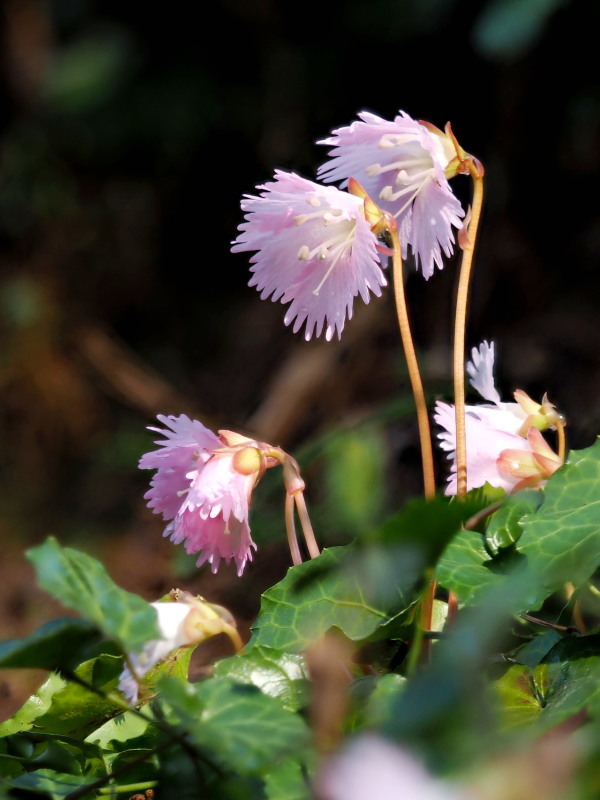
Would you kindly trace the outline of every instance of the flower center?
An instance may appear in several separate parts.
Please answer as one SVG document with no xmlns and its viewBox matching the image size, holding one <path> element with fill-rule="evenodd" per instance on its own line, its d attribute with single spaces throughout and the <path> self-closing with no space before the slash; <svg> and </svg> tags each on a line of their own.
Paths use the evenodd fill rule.
<svg viewBox="0 0 600 800">
<path fill-rule="evenodd" d="M 323 286 L 342 257 L 350 252 L 354 239 L 356 224 L 356 220 L 344 218 L 342 210 L 329 208 L 319 210 L 311 213 L 298 215 L 295 219 L 296 225 L 302 225 L 311 220 L 320 220 L 323 227 L 336 226 L 331 235 L 312 248 L 305 244 L 300 247 L 297 254 L 297 259 L 309 262 L 316 258 L 323 261 L 331 260 L 329 267 L 317 286 L 313 291 L 313 295 L 318 296 Z"/>
</svg>

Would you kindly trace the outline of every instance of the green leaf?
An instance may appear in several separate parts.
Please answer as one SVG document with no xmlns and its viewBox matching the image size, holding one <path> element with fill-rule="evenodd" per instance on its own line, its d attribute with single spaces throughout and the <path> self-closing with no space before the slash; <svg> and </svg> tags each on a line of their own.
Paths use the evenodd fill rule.
<svg viewBox="0 0 600 800">
<path fill-rule="evenodd" d="M 517 545 L 519 552 L 526 556 L 530 567 L 543 576 L 543 587 L 539 588 L 538 603 L 569 581 L 578 586 L 586 582 L 600 565 L 600 441 L 585 450 L 571 452 L 565 464 L 548 481 L 544 490 L 544 502 L 536 513 L 528 513 L 522 522 L 523 534 Z"/>
<path fill-rule="evenodd" d="M 523 665 L 514 665 L 508 669 L 504 675 L 495 684 L 502 711 L 502 722 L 504 727 L 511 727 L 530 723 L 536 720 L 542 708 L 542 701 L 536 692 L 531 669 Z"/>
<path fill-rule="evenodd" d="M 295 761 L 287 761 L 278 765 L 266 776 L 265 780 L 266 800 L 310 800 L 313 796 L 302 771 L 301 765 Z"/>
<path fill-rule="evenodd" d="M 126 711 L 105 722 L 87 736 L 86 741 L 96 745 L 109 752 L 120 752 L 133 748 L 147 747 L 152 748 L 156 743 L 158 736 L 157 729 L 152 725 L 151 721 L 142 717 L 138 714 L 130 711 Z M 145 708 L 144 715 L 148 716 L 149 711 Z"/>
<path fill-rule="evenodd" d="M 38 668 L 52 670 L 73 668 L 91 655 L 90 651 L 98 646 L 102 638 L 97 626 L 83 620 L 63 618 L 48 623 L 26 638 L 9 640 L 0 643 L 0 668 Z"/>
<path fill-rule="evenodd" d="M 577 636 L 566 637 L 553 647 L 536 670 L 544 670 L 548 688 L 545 694 L 545 706 L 540 719 L 545 729 L 551 728 L 586 708 L 589 716 L 598 718 L 600 714 L 600 634 L 579 637 Z"/>
<path fill-rule="evenodd" d="M 485 534 L 485 541 L 490 552 L 494 555 L 500 551 L 515 544 L 521 537 L 523 529 L 523 519 L 525 515 L 536 511 L 542 502 L 544 496 L 537 490 L 526 490 L 507 496 L 501 508 L 490 517 Z"/>
<path fill-rule="evenodd" d="M 337 627 L 352 640 L 364 640 L 388 621 L 393 612 L 389 608 L 388 598 L 379 604 L 373 603 L 365 596 L 371 589 L 362 579 L 357 570 L 343 567 L 359 565 L 351 557 L 356 555 L 356 550 L 350 546 L 325 549 L 320 557 L 291 568 L 283 580 L 263 594 L 260 613 L 254 626 L 250 647 L 262 645 L 288 652 L 299 652 L 332 627 Z M 393 587 L 397 613 L 404 610 L 411 602 Z M 382 588 L 372 585 L 374 592 Z"/>
<path fill-rule="evenodd" d="M 388 710 L 391 702 L 397 698 L 404 690 L 406 683 L 406 677 L 393 673 L 389 673 L 376 679 L 374 688 L 367 701 L 363 713 L 364 724 L 369 727 L 377 726 L 383 722 L 387 717 Z"/>
<path fill-rule="evenodd" d="M 0 725 L 0 737 L 33 728 L 37 731 L 83 737 L 122 708 L 119 704 L 105 695 L 117 689 L 119 676 L 122 669 L 122 658 L 108 655 L 102 655 L 81 664 L 73 674 L 82 681 L 94 687 L 95 691 L 53 673 L 40 688 L 13 717 Z"/>
<path fill-rule="evenodd" d="M 308 676 L 303 658 L 296 654 L 283 653 L 268 647 L 255 646 L 251 651 L 225 659 L 216 664 L 214 671 L 215 677 L 226 677 L 241 683 L 254 685 L 267 695 L 276 698 L 288 711 L 296 711 L 306 705 Z"/>
<path fill-rule="evenodd" d="M 461 602 L 465 604 L 471 604 L 477 602 L 488 590 L 502 582 L 504 576 L 493 571 L 494 565 L 485 548 L 481 534 L 470 530 L 461 530 L 449 545 L 439 561 L 436 574 L 438 582 L 446 588 L 455 592 Z"/>
<path fill-rule="evenodd" d="M 304 722 L 299 716 L 284 709 L 278 701 L 264 694 L 254 686 L 239 684 L 227 678 L 212 678 L 198 684 L 183 684 L 171 678 L 165 678 L 160 683 L 161 697 L 169 703 L 177 720 L 182 724 L 192 742 L 202 749 L 212 753 L 213 758 L 234 772 L 249 773 L 264 772 L 281 759 L 297 756 L 306 746 L 308 739 L 308 731 Z"/>
<path fill-rule="evenodd" d="M 535 636 L 532 640 L 519 648 L 514 655 L 514 659 L 519 663 L 532 668 L 538 665 L 548 653 L 563 637 L 559 632 L 553 630 L 549 630 Z"/>
<path fill-rule="evenodd" d="M 576 636 L 565 637 L 549 651 L 541 663 L 533 668 L 522 665 L 515 665 L 496 683 L 505 714 L 503 721 L 508 725 L 519 725 L 535 722 L 534 733 L 538 734 L 554 728 L 561 723 L 584 711 L 592 718 L 600 718 L 600 634 L 582 637 Z"/>
<path fill-rule="evenodd" d="M 117 639 L 133 650 L 139 650 L 146 641 L 159 638 L 155 610 L 141 598 L 116 586 L 98 561 L 87 555 L 72 549 L 63 547 L 51 536 L 45 543 L 28 551 L 27 556 L 33 563 L 36 569 L 40 586 L 59 600 L 63 605 L 76 611 L 85 618 L 96 623 L 107 635 Z"/>
<path fill-rule="evenodd" d="M 88 776 L 62 774 L 50 769 L 40 769 L 6 781 L 6 785 L 16 789 L 25 790 L 48 797 L 52 800 L 62 800 L 77 789 L 93 783 Z"/>
</svg>

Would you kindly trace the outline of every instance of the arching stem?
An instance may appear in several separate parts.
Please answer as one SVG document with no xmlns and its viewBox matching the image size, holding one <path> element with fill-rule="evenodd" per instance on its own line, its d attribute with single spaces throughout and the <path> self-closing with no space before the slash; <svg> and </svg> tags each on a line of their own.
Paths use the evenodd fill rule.
<svg viewBox="0 0 600 800">
<path fill-rule="evenodd" d="M 435 479 L 431 435 L 428 412 L 420 373 L 411 332 L 404 288 L 403 265 L 400 244 L 397 231 L 393 230 L 391 234 L 393 245 L 393 282 L 397 314 L 403 347 L 416 408 L 421 451 L 425 499 L 432 499 L 435 495 Z"/>
<path fill-rule="evenodd" d="M 300 522 L 307 547 L 311 559 L 317 558 L 320 554 L 320 550 L 317 543 L 309 516 L 305 500 L 302 492 L 297 490 L 293 495 L 297 508 Z"/>
<path fill-rule="evenodd" d="M 294 565 L 298 565 L 302 563 L 302 559 L 296 533 L 294 516 L 295 508 L 294 496 L 290 493 L 286 493 L 285 506 L 285 518 L 288 542 L 290 550 L 292 561 Z"/>
<path fill-rule="evenodd" d="M 454 336 L 454 357 L 453 361 L 456 429 L 457 496 L 462 497 L 467 493 L 467 462 L 466 439 L 465 404 L 465 348 L 466 322 L 472 263 L 483 201 L 483 170 L 475 161 L 471 160 L 469 170 L 473 183 L 473 198 L 471 212 L 471 218 L 463 247 L 463 254 L 460 272 L 457 296 Z"/>
</svg>

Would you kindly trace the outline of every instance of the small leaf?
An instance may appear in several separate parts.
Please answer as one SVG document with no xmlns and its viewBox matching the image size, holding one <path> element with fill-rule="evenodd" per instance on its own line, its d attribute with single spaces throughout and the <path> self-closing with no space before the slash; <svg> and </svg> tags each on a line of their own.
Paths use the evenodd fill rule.
<svg viewBox="0 0 600 800">
<path fill-rule="evenodd" d="M 491 568 L 493 564 L 484 546 L 481 534 L 468 530 L 462 530 L 453 540 L 443 554 L 438 564 L 436 575 L 440 584 L 456 593 L 463 604 L 472 604 L 478 601 L 490 588 L 501 583 L 503 576 L 494 572 Z"/>
<path fill-rule="evenodd" d="M 48 623 L 26 638 L 9 640 L 0 643 L 0 668 L 38 668 L 52 670 L 73 668 L 91 655 L 90 650 L 95 649 L 103 638 L 96 625 L 83 620 L 63 618 Z"/>
<path fill-rule="evenodd" d="M 253 684 L 268 696 L 278 699 L 282 706 L 290 711 L 296 711 L 306 705 L 308 676 L 303 658 L 296 654 L 283 653 L 268 647 L 255 646 L 251 651 L 222 660 L 215 666 L 214 673 L 215 677 L 226 677 L 241 683 Z"/>
<path fill-rule="evenodd" d="M 541 700 L 536 693 L 530 668 L 522 665 L 514 665 L 508 669 L 504 675 L 496 682 L 495 687 L 500 701 L 502 712 L 502 723 L 506 728 L 529 723 L 536 719 L 542 708 Z"/>
<path fill-rule="evenodd" d="M 114 656 L 102 655 L 80 665 L 75 671 L 74 675 L 94 687 L 94 691 L 55 674 L 50 675 L 34 696 L 30 698 L 14 716 L 0 725 L 0 737 L 35 727 L 35 731 L 76 736 L 85 736 L 93 729 L 120 710 L 121 706 L 105 696 L 116 690 L 119 676 L 122 668 L 122 658 Z"/>
<path fill-rule="evenodd" d="M 304 722 L 299 716 L 288 711 L 276 700 L 260 692 L 256 687 L 237 683 L 227 678 L 212 678 L 198 684 L 185 685 L 171 678 L 164 678 L 160 684 L 161 697 L 169 703 L 176 717 L 185 728 L 190 738 L 197 746 L 210 752 L 214 758 L 232 771 L 249 774 L 264 772 L 279 760 L 295 756 L 304 749 L 308 741 L 308 731 Z"/>
<path fill-rule="evenodd" d="M 21 776 L 4 781 L 6 786 L 30 792 L 37 795 L 43 795 L 54 800 L 62 800 L 76 790 L 93 783 L 89 776 L 62 774 L 50 769 L 40 769 Z"/>
<path fill-rule="evenodd" d="M 62 548 L 54 538 L 50 537 L 45 543 L 28 551 L 27 556 L 33 563 L 36 569 L 40 586 L 59 600 L 63 605 L 76 611 L 85 618 L 95 623 L 109 636 L 116 638 L 132 650 L 137 650 L 148 640 L 159 638 L 155 610 L 141 598 L 116 586 L 100 563 L 88 555 L 69 548 Z"/>
<path fill-rule="evenodd" d="M 566 463 L 548 481 L 544 490 L 544 501 L 537 512 L 528 514 L 522 521 L 523 534 L 517 545 L 519 552 L 526 556 L 531 567 L 543 575 L 543 583 L 538 596 L 540 602 L 553 592 L 563 587 L 567 581 L 579 586 L 586 582 L 600 565 L 600 441 L 586 450 L 571 452 Z"/>
<path fill-rule="evenodd" d="M 348 565 L 357 566 L 357 561 L 351 558 L 357 552 L 350 546 L 327 549 L 317 558 L 291 568 L 284 579 L 266 592 L 262 598 L 261 610 L 253 629 L 253 635 L 249 647 L 262 645 L 288 652 L 300 652 L 333 626 L 338 627 L 349 638 L 356 641 L 365 639 L 388 621 L 393 612 L 389 607 L 390 603 L 373 603 L 365 596 L 369 590 L 356 569 L 340 568 Z M 410 600 L 393 588 L 397 613 L 409 606 Z M 382 588 L 373 585 L 374 591 Z"/>
<path fill-rule="evenodd" d="M 485 534 L 485 540 L 489 550 L 494 555 L 500 551 L 515 544 L 521 537 L 523 529 L 522 522 L 526 514 L 537 511 L 544 498 L 539 491 L 529 490 L 519 492 L 513 495 L 508 495 L 500 509 L 490 517 Z"/>
<path fill-rule="evenodd" d="M 265 782 L 266 800 L 310 800 L 313 796 L 302 770 L 301 764 L 291 760 L 274 766 L 265 778 Z"/>
</svg>

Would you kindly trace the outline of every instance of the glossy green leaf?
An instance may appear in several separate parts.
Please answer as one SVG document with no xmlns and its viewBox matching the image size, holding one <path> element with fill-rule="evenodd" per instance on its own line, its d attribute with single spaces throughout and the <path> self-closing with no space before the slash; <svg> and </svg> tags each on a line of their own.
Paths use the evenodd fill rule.
<svg viewBox="0 0 600 800">
<path fill-rule="evenodd" d="M 0 668 L 38 668 L 52 670 L 73 668 L 91 655 L 90 651 L 97 648 L 103 637 L 96 626 L 82 619 L 63 618 L 48 623 L 26 638 L 10 640 L 0 643 Z"/>
<path fill-rule="evenodd" d="M 213 758 L 234 772 L 257 773 L 266 771 L 278 760 L 298 755 L 308 743 L 308 730 L 299 715 L 287 711 L 277 700 L 264 694 L 254 686 L 237 683 L 227 678 L 212 678 L 198 684 L 186 685 L 172 678 L 164 678 L 160 684 L 161 695 L 172 708 L 175 719 L 183 726 L 193 743 L 200 748 L 211 753 Z"/>
<path fill-rule="evenodd" d="M 53 770 L 44 768 L 26 774 L 6 781 L 6 786 L 24 791 L 30 792 L 34 795 L 42 795 L 53 800 L 62 800 L 74 791 L 95 782 L 86 776 L 67 774 L 62 774 Z"/>
<path fill-rule="evenodd" d="M 371 602 L 366 596 L 371 587 L 365 585 L 358 570 L 359 564 L 352 558 L 357 552 L 348 546 L 324 550 L 320 557 L 291 568 L 282 581 L 263 594 L 260 613 L 254 626 L 250 647 L 262 645 L 288 652 L 297 652 L 305 648 L 333 626 L 337 627 L 352 640 L 366 639 L 379 627 L 386 623 L 393 614 L 390 608 L 392 598 L 383 598 L 379 604 Z M 410 605 L 410 600 L 392 587 L 397 613 Z M 386 587 L 373 585 L 373 591 Z M 363 553 L 362 568 L 366 564 Z"/>
<path fill-rule="evenodd" d="M 250 652 L 241 654 L 222 660 L 215 666 L 214 673 L 215 677 L 226 677 L 241 683 L 251 684 L 259 688 L 264 694 L 278 699 L 282 706 L 293 712 L 306 705 L 308 675 L 303 657 L 297 654 L 283 653 L 268 647 L 255 646 Z"/>
<path fill-rule="evenodd" d="M 118 752 L 135 747 L 147 746 L 152 747 L 156 742 L 158 735 L 156 728 L 152 725 L 151 721 L 131 711 L 126 711 L 110 719 L 90 733 L 85 740 L 100 747 L 106 752 Z M 149 713 L 148 709 L 144 709 L 144 716 L 148 717 Z"/>
<path fill-rule="evenodd" d="M 492 587 L 500 584 L 503 579 L 502 575 L 494 571 L 494 565 L 484 546 L 482 535 L 474 531 L 462 529 L 449 545 L 443 554 L 438 564 L 436 575 L 439 583 L 446 588 L 456 593 L 461 603 L 466 604 L 471 604 L 475 602 Z"/>
<path fill-rule="evenodd" d="M 141 647 L 145 641 L 159 637 L 154 609 L 141 598 L 116 586 L 100 563 L 92 557 L 70 548 L 64 548 L 51 536 L 45 543 L 28 551 L 27 556 L 33 563 L 36 569 L 40 586 L 54 596 L 65 606 L 76 611 L 85 618 L 95 623 L 108 635 L 121 641 L 130 649 L 135 650 Z"/>
<path fill-rule="evenodd" d="M 600 719 L 600 634 L 581 637 L 575 636 L 565 637 L 550 650 L 540 664 L 532 668 L 522 665 L 512 666 L 496 685 L 503 709 L 503 722 L 507 725 L 522 725 L 535 722 L 534 732 L 539 733 L 553 728 L 583 711 L 589 717 Z"/>
<path fill-rule="evenodd" d="M 265 778 L 265 784 L 266 800 L 310 800 L 313 796 L 301 766 L 298 762 L 289 760 L 275 766 L 268 774 Z"/>
<path fill-rule="evenodd" d="M 525 515 L 536 511 L 543 500 L 542 494 L 535 490 L 526 490 L 506 497 L 501 508 L 490 517 L 485 533 L 486 544 L 491 554 L 495 555 L 500 551 L 515 544 L 521 537 L 523 530 L 523 519 Z"/>
<path fill-rule="evenodd" d="M 7 720 L 0 725 L 0 736 L 4 736 L 35 727 L 36 731 L 82 737 L 120 710 L 120 705 L 114 700 L 105 696 L 111 692 L 116 691 L 119 677 L 122 667 L 122 659 L 114 656 L 103 655 L 82 664 L 75 670 L 74 676 L 95 688 L 93 690 L 53 673 L 40 688 L 11 719 Z"/>
<path fill-rule="evenodd" d="M 536 692 L 531 669 L 523 665 L 514 665 L 496 682 L 495 686 L 502 711 L 502 722 L 505 728 L 529 723 L 536 720 L 542 708 L 542 699 Z"/>
<path fill-rule="evenodd" d="M 540 602 L 554 591 L 563 587 L 567 581 L 579 586 L 590 578 L 600 564 L 600 440 L 586 450 L 571 452 L 565 465 L 550 478 L 545 486 L 543 503 L 537 512 L 527 514 L 522 521 L 523 534 L 517 545 L 519 552 L 526 556 L 530 567 L 542 574 L 544 586 L 540 588 L 538 598 Z"/>
</svg>

